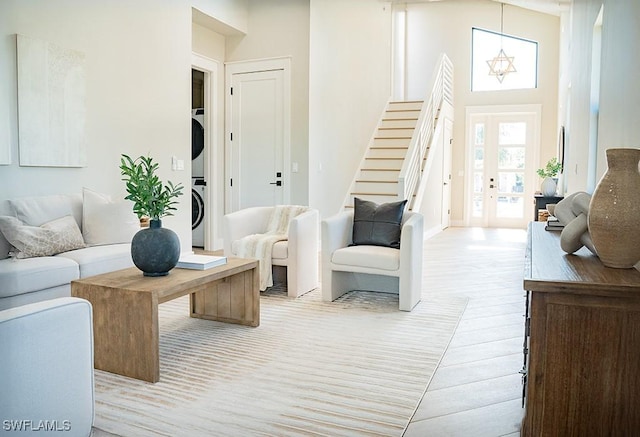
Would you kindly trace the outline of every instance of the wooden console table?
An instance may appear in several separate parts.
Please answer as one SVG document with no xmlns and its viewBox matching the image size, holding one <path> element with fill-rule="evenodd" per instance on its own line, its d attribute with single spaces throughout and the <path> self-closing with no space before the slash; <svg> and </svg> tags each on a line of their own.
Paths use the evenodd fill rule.
<svg viewBox="0 0 640 437">
<path fill-rule="evenodd" d="M 623 436 L 636 435 L 640 429 L 640 272 L 635 269 L 615 269 L 604 267 L 598 258 L 583 248 L 574 255 L 569 255 L 560 250 L 560 233 L 544 231 L 544 223 L 530 223 L 525 270 L 524 287 L 527 292 L 527 317 L 525 325 L 525 359 L 524 374 L 526 410 L 521 432 L 521 436 Z"/>
<path fill-rule="evenodd" d="M 71 295 L 89 300 L 93 307 L 94 347 L 94 364 L 95 368 L 155 383 L 160 379 L 159 362 L 159 341 L 158 304 L 190 294 L 190 316 L 194 317 L 257 327 L 260 322 L 260 306 L 258 261 L 238 258 L 229 258 L 227 264 L 206 270 L 174 269 L 165 277 L 145 277 L 136 267 L 72 281 Z"/>
</svg>

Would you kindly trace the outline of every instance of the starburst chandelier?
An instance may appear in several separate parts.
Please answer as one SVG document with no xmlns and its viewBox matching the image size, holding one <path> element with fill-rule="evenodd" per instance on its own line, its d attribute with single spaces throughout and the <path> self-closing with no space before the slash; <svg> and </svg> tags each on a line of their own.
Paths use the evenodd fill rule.
<svg viewBox="0 0 640 437">
<path fill-rule="evenodd" d="M 516 72 L 515 66 L 513 65 L 514 57 L 512 56 L 507 56 L 502 46 L 503 38 L 503 17 L 504 3 L 501 3 L 501 14 L 500 37 L 500 50 L 496 56 L 490 60 L 486 61 L 489 67 L 489 76 L 495 76 L 500 83 L 502 83 L 504 79 L 509 73 Z"/>
</svg>

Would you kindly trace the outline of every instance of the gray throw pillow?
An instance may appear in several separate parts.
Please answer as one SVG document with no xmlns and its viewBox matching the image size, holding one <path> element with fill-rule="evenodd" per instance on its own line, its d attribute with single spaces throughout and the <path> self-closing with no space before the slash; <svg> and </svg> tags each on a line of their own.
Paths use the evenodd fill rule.
<svg viewBox="0 0 640 437">
<path fill-rule="evenodd" d="M 377 204 L 374 202 L 363 200 L 356 197 L 354 200 L 354 218 L 352 239 L 354 245 L 372 245 L 389 247 L 399 249 L 402 221 L 404 209 L 407 200 L 389 203 Z"/>
</svg>

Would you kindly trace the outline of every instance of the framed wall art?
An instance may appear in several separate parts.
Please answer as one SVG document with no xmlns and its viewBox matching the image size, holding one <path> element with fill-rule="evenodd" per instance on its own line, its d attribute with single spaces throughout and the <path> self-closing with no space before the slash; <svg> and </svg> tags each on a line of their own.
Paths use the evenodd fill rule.
<svg viewBox="0 0 640 437">
<path fill-rule="evenodd" d="M 79 51 L 63 48 L 49 42 L 17 34 L 18 115 L 19 151 L 19 162 L 21 166 L 72 167 L 84 167 L 86 163 L 85 120 L 86 116 L 85 69 L 85 55 Z"/>
</svg>

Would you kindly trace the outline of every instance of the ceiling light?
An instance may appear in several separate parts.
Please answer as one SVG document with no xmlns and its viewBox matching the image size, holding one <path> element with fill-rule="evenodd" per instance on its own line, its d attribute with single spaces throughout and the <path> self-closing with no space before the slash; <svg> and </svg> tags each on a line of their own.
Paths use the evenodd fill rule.
<svg viewBox="0 0 640 437">
<path fill-rule="evenodd" d="M 500 49 L 497 56 L 490 60 L 486 61 L 489 67 L 489 75 L 497 76 L 496 77 L 501 84 L 505 77 L 510 73 L 517 71 L 513 63 L 515 57 L 511 56 L 507 56 L 502 46 L 503 38 L 503 15 L 504 3 L 501 3 L 501 15 L 500 38 Z"/>
</svg>

